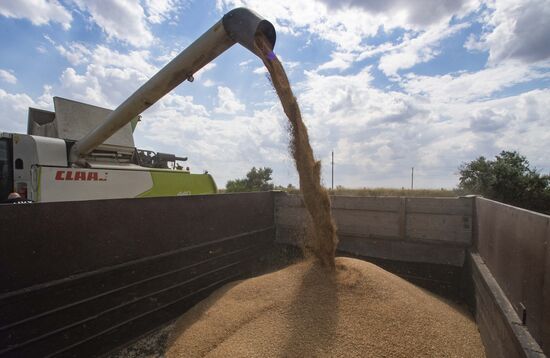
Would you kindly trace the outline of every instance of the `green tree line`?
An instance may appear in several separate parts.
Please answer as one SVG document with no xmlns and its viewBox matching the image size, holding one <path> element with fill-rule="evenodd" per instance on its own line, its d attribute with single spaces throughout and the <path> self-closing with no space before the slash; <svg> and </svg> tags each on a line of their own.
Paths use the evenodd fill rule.
<svg viewBox="0 0 550 358">
<path fill-rule="evenodd" d="M 478 194 L 491 199 L 528 209 L 546 213 L 550 213 L 550 176 L 542 174 L 535 168 L 531 168 L 529 161 L 516 151 L 502 151 L 493 161 L 481 156 L 470 162 L 462 164 L 459 168 L 460 177 L 459 182 L 459 189 L 468 194 Z"/>
<path fill-rule="evenodd" d="M 461 194 L 476 194 L 491 199 L 524 208 L 550 214 L 550 175 L 540 173 L 536 168 L 532 168 L 526 157 L 515 151 L 503 151 L 492 160 L 488 159 L 483 156 L 459 166 L 460 177 L 457 192 Z M 226 192 L 242 192 L 280 190 L 285 190 L 291 192 L 297 192 L 296 188 L 289 184 L 287 187 L 277 186 L 272 183 L 273 170 L 268 167 L 258 168 L 254 167 L 246 174 L 245 178 L 229 180 L 226 185 Z M 417 196 L 419 191 L 391 191 L 379 189 L 349 189 L 338 187 L 336 191 L 331 191 L 331 195 L 367 195 L 376 196 L 378 192 L 384 191 L 382 195 L 398 195 Z M 448 191 L 445 195 L 453 194 L 453 191 Z M 438 196 L 442 193 L 429 194 Z"/>
</svg>

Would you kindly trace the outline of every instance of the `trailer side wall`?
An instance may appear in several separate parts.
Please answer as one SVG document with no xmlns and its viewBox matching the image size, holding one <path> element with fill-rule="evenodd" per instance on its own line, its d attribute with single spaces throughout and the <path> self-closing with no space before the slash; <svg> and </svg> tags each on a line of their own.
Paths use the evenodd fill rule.
<svg viewBox="0 0 550 358">
<path fill-rule="evenodd" d="M 475 240 L 477 250 L 498 284 L 510 302 L 516 314 L 521 320 L 525 317 L 526 325 L 530 333 L 546 352 L 550 351 L 550 216 L 544 215 L 486 199 L 476 197 L 475 204 L 476 217 Z"/>
<path fill-rule="evenodd" d="M 273 197 L 271 193 L 255 193 L 162 198 L 0 205 L 0 324 L 0 356 L 46 356 L 53 354 L 72 356 L 95 356 L 127 342 L 178 317 L 183 312 L 221 286 L 256 271 L 257 262 L 271 250 L 274 234 Z"/>
</svg>

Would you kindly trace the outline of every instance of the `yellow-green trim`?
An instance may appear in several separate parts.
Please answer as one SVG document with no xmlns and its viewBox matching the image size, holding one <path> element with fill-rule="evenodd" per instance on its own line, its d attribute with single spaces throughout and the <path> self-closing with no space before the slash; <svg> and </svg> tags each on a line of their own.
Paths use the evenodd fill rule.
<svg viewBox="0 0 550 358">
<path fill-rule="evenodd" d="M 182 195 L 205 194 L 212 194 L 217 192 L 217 187 L 211 175 L 207 174 L 190 174 L 185 172 L 175 171 L 149 171 L 153 182 L 152 188 L 138 195 L 138 197 L 148 197 L 171 196 Z"/>
</svg>

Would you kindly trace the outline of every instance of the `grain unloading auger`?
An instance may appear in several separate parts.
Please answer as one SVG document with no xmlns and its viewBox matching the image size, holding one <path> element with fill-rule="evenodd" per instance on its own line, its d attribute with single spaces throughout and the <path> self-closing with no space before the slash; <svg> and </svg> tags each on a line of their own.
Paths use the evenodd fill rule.
<svg viewBox="0 0 550 358">
<path fill-rule="evenodd" d="M 272 24 L 246 8 L 239 8 L 231 11 L 162 69 L 133 94 L 113 112 L 109 116 L 104 122 L 72 147 L 70 154 L 70 161 L 77 164 L 81 157 L 91 151 L 138 115 L 155 103 L 161 98 L 185 80 L 192 81 L 195 73 L 237 42 L 246 48 L 255 53 L 254 44 L 254 37 L 257 32 L 262 32 L 274 46 L 276 37 L 275 30 Z"/>
<path fill-rule="evenodd" d="M 133 130 L 140 114 L 184 81 L 192 82 L 195 73 L 237 42 L 257 55 L 254 43 L 255 35 L 262 33 L 273 48 L 276 40 L 274 25 L 247 8 L 238 8 L 229 12 L 219 21 L 144 84 L 113 111 L 61 98 L 54 97 L 55 112 L 46 111 L 30 108 L 27 134 L 0 133 L 0 201 L 6 198 L 9 192 L 16 191 L 23 196 L 36 201 L 58 201 L 197 194 L 217 192 L 216 186 L 210 174 L 192 174 L 175 163 L 179 160 L 186 160 L 173 155 L 136 149 L 133 140 Z M 167 164 L 172 162 L 172 169 Z"/>
</svg>

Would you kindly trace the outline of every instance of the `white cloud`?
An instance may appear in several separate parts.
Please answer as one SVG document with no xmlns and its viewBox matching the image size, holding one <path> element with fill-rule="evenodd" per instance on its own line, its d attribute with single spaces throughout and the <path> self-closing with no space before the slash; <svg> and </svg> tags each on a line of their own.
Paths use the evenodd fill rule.
<svg viewBox="0 0 550 358">
<path fill-rule="evenodd" d="M 74 68 L 67 68 L 62 74 L 60 80 L 61 86 L 58 88 L 60 95 L 103 107 L 110 108 L 115 108 L 120 104 L 140 86 L 147 78 L 141 73 L 134 70 L 111 67 L 104 67 L 92 64 L 88 66 L 85 73 L 81 75 Z"/>
<path fill-rule="evenodd" d="M 289 178 L 296 179 L 295 171 L 287 149 L 288 141 L 281 118 L 281 112 L 275 108 L 271 108 L 255 112 L 249 115 L 238 115 L 226 120 L 213 120 L 199 113 L 191 114 L 183 114 L 180 105 L 173 105 L 144 115 L 144 121 L 138 126 L 137 135 L 150 143 L 152 147 L 158 149 L 158 144 L 162 143 L 166 151 L 177 153 L 189 157 L 188 164 L 193 172 L 200 172 L 206 169 L 213 175 L 219 187 L 224 187 L 228 180 L 244 176 L 252 166 L 271 166 L 274 170 L 275 182 L 282 183 L 288 182 Z M 149 115 L 154 116 L 154 120 L 146 120 Z"/>
<path fill-rule="evenodd" d="M 518 69 L 511 66 L 484 70 L 477 73 L 461 73 L 447 76 L 410 76 L 404 86 L 405 92 L 385 91 L 375 88 L 368 67 L 354 75 L 324 75 L 318 72 L 306 72 L 306 80 L 297 86 L 304 119 L 309 129 L 311 142 L 317 157 L 327 163 L 331 150 L 336 152 L 337 184 L 354 187 L 367 186 L 371 187 L 382 186 L 398 187 L 406 186 L 410 177 L 410 167 L 414 166 L 418 187 L 453 187 L 458 183 L 457 168 L 460 163 L 474 159 L 480 155 L 492 156 L 503 150 L 518 150 L 528 156 L 538 167 L 550 168 L 550 161 L 545 154 L 550 135 L 544 109 L 550 104 L 550 90 L 538 90 L 499 99 L 491 99 L 490 95 L 520 82 L 540 77 L 543 72 L 532 68 Z M 325 164 L 323 172 L 327 179 L 331 169 Z"/>
<path fill-rule="evenodd" d="M 46 41 L 52 45 L 55 45 L 56 43 L 51 37 L 46 34 L 44 34 L 43 37 Z"/>
<path fill-rule="evenodd" d="M 499 1 L 489 1 L 488 6 L 491 12 L 481 18 L 486 31 L 477 39 L 473 36 L 466 44 L 466 48 L 479 50 L 484 49 L 489 51 L 489 63 L 493 65 L 506 60 L 513 59 L 529 63 L 550 59 L 550 20 L 550 3 L 546 0 L 503 0 Z"/>
<path fill-rule="evenodd" d="M 260 0 L 217 0 L 218 10 L 225 11 L 242 6 L 251 8 L 273 23 L 279 32 L 297 35 L 306 31 L 335 44 L 340 48 L 351 48 L 359 46 L 363 37 L 376 34 L 378 28 L 386 19 L 377 19 L 363 11 L 358 11 L 350 9 L 338 10 L 328 10 L 326 5 L 313 0 L 286 2 L 271 2 Z"/>
<path fill-rule="evenodd" d="M 109 39 L 115 38 L 122 41 L 137 47 L 143 47 L 148 46 L 153 43 L 154 37 L 149 28 L 143 8 L 138 0 L 95 0 L 91 1 L 81 0 L 74 0 L 80 9 L 88 12 L 91 18 L 105 33 Z"/>
<path fill-rule="evenodd" d="M 82 44 L 80 43 L 73 42 L 66 47 L 59 45 L 56 46 L 57 51 L 64 57 L 73 65 L 77 65 L 89 62 L 89 56 L 91 55 L 91 51 Z"/>
<path fill-rule="evenodd" d="M 424 96 L 437 103 L 447 103 L 460 101 L 466 103 L 475 100 L 488 98 L 492 95 L 504 89 L 520 83 L 524 83 L 537 79 L 550 78 L 550 73 L 542 68 L 531 66 L 508 63 L 494 67 L 487 68 L 476 72 L 464 72 L 456 74 L 449 74 L 438 76 L 421 76 L 410 74 L 403 80 L 402 85 L 409 93 Z"/>
<path fill-rule="evenodd" d="M 174 118 L 174 120 L 180 120 L 184 121 L 187 117 L 192 116 L 207 117 L 209 114 L 207 110 L 204 106 L 195 104 L 192 96 L 184 96 L 170 93 L 165 96 L 153 107 L 146 111 L 148 117 L 153 117 Z M 175 118 L 179 116 L 179 119 Z"/>
<path fill-rule="evenodd" d="M 145 50 L 136 50 L 123 53 L 113 50 L 105 46 L 100 45 L 93 48 L 84 48 L 80 50 L 88 55 L 83 59 L 77 57 L 79 63 L 86 63 L 85 68 L 81 70 L 70 67 L 65 69 L 61 75 L 58 85 L 54 87 L 55 94 L 103 107 L 114 108 L 121 103 L 152 75 L 156 73 L 158 69 L 147 61 L 151 59 L 150 53 Z"/>
<path fill-rule="evenodd" d="M 314 43 L 324 40 L 322 50 L 331 49 L 332 55 L 315 69 L 316 62 L 283 62 L 287 69 L 314 68 L 297 76 L 294 86 L 317 158 L 323 160 L 323 174 L 329 174 L 328 160 L 333 149 L 336 155 L 336 184 L 348 186 L 408 186 L 411 166 L 415 166 L 415 182 L 420 187 L 451 187 L 457 184 L 456 170 L 459 164 L 481 155 L 490 157 L 502 150 L 518 150 L 539 168 L 550 169 L 546 145 L 550 140 L 547 112 L 550 107 L 550 89 L 540 89 L 518 94 L 525 87 L 545 87 L 550 76 L 548 60 L 540 44 L 546 41 L 545 32 L 531 29 L 532 39 L 524 33 L 528 22 L 546 29 L 541 19 L 546 13 L 545 3 L 535 0 L 528 4 L 542 16 L 537 18 L 529 6 L 502 0 L 477 9 L 477 2 L 456 0 L 444 2 L 391 0 L 381 3 L 343 0 L 343 5 L 330 1 L 279 2 L 218 0 L 219 9 L 244 5 L 253 8 L 275 24 L 279 33 L 304 36 L 299 38 Z M 136 132 L 136 143 L 151 149 L 188 156 L 193 172 L 209 169 L 221 187 L 227 180 L 243 176 L 252 165 L 273 167 L 277 184 L 297 183 L 296 171 L 288 152 L 287 122 L 276 96 L 265 81 L 266 96 L 254 93 L 255 102 L 250 104 L 213 76 L 211 64 L 195 75 L 204 86 L 216 86 L 217 95 L 212 104 L 203 105 L 180 89 L 171 93 L 145 112 Z M 24 131 L 27 107 L 51 108 L 51 95 L 59 95 L 110 108 L 117 106 L 157 71 L 159 62 L 171 60 L 179 51 L 159 57 L 159 48 L 115 51 L 104 44 L 91 46 L 78 42 L 56 43 L 46 38 L 71 65 L 62 72 L 59 82 L 44 86 L 42 96 L 33 98 L 23 93 L 11 93 L 0 89 L 0 108 L 9 118 L 0 119 L 3 130 Z M 184 2 L 141 0 L 136 18 L 125 8 L 131 1 L 105 0 L 107 7 L 99 9 L 98 1 L 75 0 L 109 37 L 137 46 L 153 43 L 151 24 L 172 21 Z M 441 43 L 468 26 L 476 15 L 482 23 L 484 34 L 480 37 L 471 35 L 463 46 L 470 50 L 490 52 L 489 67 L 476 71 L 461 71 L 438 75 L 414 74 L 407 70 L 419 63 L 430 61 L 442 51 Z M 378 68 L 386 75 L 401 80 L 390 85 L 393 90 L 379 88 L 370 70 Z M 243 58 L 240 67 L 264 75 L 266 68 Z M 380 62 L 361 68 L 358 62 L 380 56 Z M 393 41 L 384 43 L 370 42 L 381 34 Z M 139 32 L 152 36 L 143 42 Z M 199 92 L 209 94 L 211 89 L 199 88 Z M 395 28 L 403 35 L 395 40 Z M 109 12 L 114 5 L 123 9 Z M 180 44 L 171 44 L 166 53 Z M 216 74 L 224 68 L 215 67 Z"/>
<path fill-rule="evenodd" d="M 417 64 L 429 61 L 439 54 L 437 48 L 442 40 L 452 35 L 468 26 L 467 24 L 460 24 L 451 26 L 443 25 L 434 26 L 417 36 L 412 38 L 408 36 L 394 49 L 385 54 L 380 58 L 379 67 L 387 76 L 396 76 L 399 70 L 410 68 Z"/>
<path fill-rule="evenodd" d="M 44 25 L 53 22 L 60 23 L 65 30 L 70 29 L 72 18 L 71 13 L 62 5 L 56 0 L 9 0 L 0 2 L 0 14 L 7 17 L 18 18 L 24 18 L 30 20 L 35 25 Z"/>
<path fill-rule="evenodd" d="M 481 155 L 491 157 L 497 154 L 502 150 L 517 150 L 528 157 L 535 166 L 550 168 L 550 162 L 545 154 L 546 143 L 550 140 L 550 135 L 547 124 L 544 120 L 545 107 L 550 104 L 550 90 L 535 90 L 515 96 L 484 101 L 472 102 L 467 105 L 449 105 L 438 108 L 434 106 L 440 115 L 448 119 L 433 124 L 439 135 L 420 149 L 419 153 L 420 163 L 424 168 L 432 168 L 434 172 L 440 172 L 447 166 L 451 169 L 455 168 L 462 162 L 469 161 Z"/>
<path fill-rule="evenodd" d="M 274 23 L 278 31 L 297 35 L 307 32 L 313 36 L 331 42 L 335 46 L 330 60 L 320 65 L 317 70 L 346 70 L 355 62 L 377 55 L 382 54 L 378 68 L 388 76 L 397 76 L 398 71 L 410 68 L 417 64 L 430 61 L 440 53 L 438 49 L 442 40 L 469 26 L 463 18 L 477 9 L 481 3 L 477 0 L 456 0 L 443 2 L 436 0 L 408 1 L 402 0 L 392 0 L 384 2 L 369 2 L 352 0 L 346 1 L 337 1 L 327 0 L 319 1 L 309 0 L 297 2 L 267 2 L 260 0 L 218 0 L 218 8 L 224 10 L 239 6 L 247 6 L 254 9 Z M 388 43 L 377 45 L 369 45 L 369 41 L 381 33 L 390 34 L 397 29 L 404 30 L 405 35 L 394 44 Z M 450 26 L 451 20 L 455 20 L 454 24 Z"/>
<path fill-rule="evenodd" d="M 218 86 L 217 91 L 218 89 L 217 105 L 214 111 L 215 113 L 228 114 L 234 114 L 245 110 L 245 105 L 238 100 L 233 92 L 227 87 L 222 86 Z"/>
<path fill-rule="evenodd" d="M 412 25 L 425 26 L 440 22 L 447 22 L 450 17 L 455 16 L 463 16 L 475 8 L 479 5 L 479 1 L 463 0 L 452 0 L 448 1 L 432 0 L 419 0 L 415 1 L 401 0 L 372 1 L 356 0 L 321 0 L 331 8 L 336 9 L 347 8 L 360 9 L 373 14 L 381 14 L 396 13 L 403 17 L 406 22 Z"/>
<path fill-rule="evenodd" d="M 485 46 L 480 42 L 479 41 L 474 33 L 471 33 L 464 44 L 464 48 L 472 52 L 481 51 L 485 50 Z"/>
<path fill-rule="evenodd" d="M 13 84 L 17 83 L 17 79 L 15 75 L 11 72 L 3 69 L 0 69 L 0 80 L 7 83 Z"/>
<path fill-rule="evenodd" d="M 155 58 L 155 61 L 165 65 L 175 58 L 178 55 L 182 52 L 183 48 L 178 48 L 174 49 L 171 49 L 160 55 Z"/>
<path fill-rule="evenodd" d="M 357 54 L 350 52 L 344 52 L 336 51 L 331 54 L 331 60 L 320 65 L 320 66 L 316 69 L 320 71 L 333 69 L 344 70 L 349 68 L 357 58 Z"/>
<path fill-rule="evenodd" d="M 239 66 L 244 67 L 245 67 L 252 63 L 254 61 L 251 59 L 247 60 L 246 60 L 239 63 Z"/>
<path fill-rule="evenodd" d="M 303 110 L 303 117 L 309 129 L 311 143 L 318 158 L 327 158 L 333 149 L 337 154 L 339 184 L 351 186 L 381 186 L 382 180 L 387 180 L 387 185 L 394 185 L 400 178 L 395 177 L 395 171 L 414 162 L 415 153 L 420 144 L 413 131 L 413 126 L 420 131 L 424 130 L 421 120 L 425 115 L 425 110 L 410 97 L 398 92 L 384 92 L 372 86 L 372 76 L 368 67 L 355 75 L 323 75 L 312 72 L 306 72 L 306 81 L 299 85 L 299 100 Z M 327 174 L 328 166 L 324 166 L 323 174 Z"/>
<path fill-rule="evenodd" d="M 0 117 L 0 127 L 2 131 L 24 133 L 26 130 L 28 108 L 36 105 L 31 97 L 24 93 L 17 93 L 15 94 L 9 93 L 2 89 L 0 89 L 0 113 L 3 113 Z"/>
<path fill-rule="evenodd" d="M 386 92 L 376 88 L 372 84 L 373 78 L 370 72 L 371 68 L 367 67 L 355 75 L 324 75 L 314 72 L 306 72 L 306 80 L 298 85 L 300 102 L 306 114 L 305 118 L 313 124 L 322 136 L 330 134 L 329 126 L 338 126 L 338 134 L 343 136 L 355 133 L 370 125 L 381 126 L 391 126 L 397 123 L 402 123 L 410 121 L 422 110 L 415 105 L 412 98 L 400 92 L 394 91 Z"/>
<path fill-rule="evenodd" d="M 60 78 L 61 85 L 59 89 L 59 95 L 68 98 L 104 107 L 114 106 L 109 102 L 107 97 L 103 95 L 99 81 L 95 78 L 91 78 L 91 76 L 81 75 L 78 74 L 74 68 L 66 68 L 63 72 Z"/>
<path fill-rule="evenodd" d="M 452 18 L 462 18 L 479 6 L 479 0 L 460 0 L 443 2 L 436 0 L 413 1 L 397 0 L 382 2 L 350 1 L 334 1 L 328 0 L 320 1 L 310 0 L 287 2 L 269 2 L 261 0 L 217 0 L 217 6 L 219 10 L 224 11 L 241 6 L 252 8 L 267 19 L 273 22 L 279 32 L 294 34 L 300 34 L 304 31 L 335 44 L 340 51 L 361 48 L 365 39 L 376 35 L 380 29 L 388 33 L 397 28 L 412 29 L 418 31 L 426 29 L 436 24 L 447 23 Z"/>
<path fill-rule="evenodd" d="M 170 19 L 172 13 L 179 9 L 180 5 L 178 0 L 144 0 L 144 4 L 145 10 L 147 14 L 147 20 L 152 23 L 158 24 Z"/>
<path fill-rule="evenodd" d="M 53 88 L 51 85 L 44 85 L 43 87 L 43 91 L 42 95 L 39 96 L 36 102 L 36 106 L 37 108 L 49 110 L 54 111 L 53 96 L 54 96 L 52 92 Z"/>
<path fill-rule="evenodd" d="M 208 79 L 207 79 L 203 81 L 202 82 L 203 86 L 207 87 L 211 87 L 217 84 L 216 83 L 216 82 L 212 80 Z"/>
<path fill-rule="evenodd" d="M 124 71 L 129 70 L 138 72 L 142 75 L 148 77 L 154 75 L 158 70 L 158 68 L 149 62 L 151 59 L 150 52 L 146 50 L 133 50 L 126 53 L 122 53 L 99 44 L 92 52 L 92 63 L 102 67 L 108 67 L 117 68 Z"/>
</svg>

